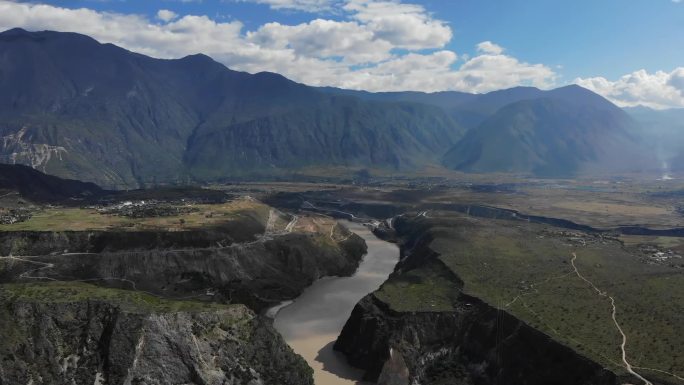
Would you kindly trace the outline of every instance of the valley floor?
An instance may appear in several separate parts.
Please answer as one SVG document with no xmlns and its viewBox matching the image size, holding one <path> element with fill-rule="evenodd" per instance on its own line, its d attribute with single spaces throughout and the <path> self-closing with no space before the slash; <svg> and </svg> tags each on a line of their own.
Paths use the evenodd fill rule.
<svg viewBox="0 0 684 385">
<path fill-rule="evenodd" d="M 17 318 L 29 325 L 44 322 L 66 326 L 62 313 L 96 327 L 81 332 L 95 340 L 108 333 L 164 338 L 157 328 L 159 320 L 175 325 L 176 338 L 199 352 L 180 359 L 185 365 L 178 377 L 199 375 L 206 384 L 233 375 L 232 383 L 246 383 L 255 379 L 274 384 L 280 370 L 290 371 L 283 383 L 311 383 L 311 369 L 284 344 L 262 314 L 271 306 L 296 298 L 319 277 L 354 274 L 366 249 L 364 241 L 338 222 L 339 217 L 373 225 L 378 236 L 401 246 L 401 259 L 388 281 L 357 304 L 334 346 L 371 380 L 385 385 L 415 382 L 430 384 L 493 384 L 524 378 L 526 384 L 615 384 L 619 383 L 684 384 L 684 318 L 684 225 L 680 203 L 684 187 L 675 181 L 646 182 L 634 179 L 557 181 L 539 180 L 498 180 L 402 179 L 384 178 L 357 185 L 294 183 L 259 183 L 210 186 L 211 200 L 143 194 L 110 201 L 66 206 L 24 202 L 11 190 L 0 195 L 5 221 L 0 226 L 0 289 L 2 300 L 0 355 L 6 358 L 0 371 L 4 383 L 68 375 L 81 384 L 100 376 L 109 384 L 125 380 L 127 370 L 142 378 L 153 375 L 155 363 L 148 360 L 135 372 L 131 363 L 114 359 L 128 350 L 149 358 L 163 350 L 180 348 L 158 345 L 146 353 L 130 343 L 120 350 L 57 339 L 59 326 L 42 333 L 15 325 Z M 251 329 L 211 323 L 218 311 L 250 321 Z M 177 316 L 189 312 L 204 332 L 190 328 Z M 224 362 L 210 363 L 212 355 L 233 356 L 239 367 Z M 121 325 L 110 317 L 121 312 L 134 315 Z M 244 350 L 245 343 L 270 340 L 258 350 Z M 201 342 L 215 335 L 223 336 L 218 346 Z M 525 338 L 543 355 L 525 351 Z M 32 341 L 29 347 L 20 348 L 21 341 Z"/>
</svg>

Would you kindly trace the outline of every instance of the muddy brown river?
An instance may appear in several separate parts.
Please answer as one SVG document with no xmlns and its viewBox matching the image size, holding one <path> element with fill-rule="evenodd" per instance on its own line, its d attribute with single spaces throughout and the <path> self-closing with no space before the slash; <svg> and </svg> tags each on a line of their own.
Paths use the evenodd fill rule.
<svg viewBox="0 0 684 385">
<path fill-rule="evenodd" d="M 360 381 L 363 373 L 347 364 L 345 357 L 332 349 L 333 344 L 343 327 L 356 303 L 366 295 L 379 287 L 388 278 L 399 258 L 399 250 L 396 245 L 381 240 L 374 236 L 368 228 L 360 224 L 344 221 L 343 224 L 366 241 L 368 250 L 355 274 L 350 277 L 328 277 L 318 280 L 293 302 L 279 309 L 275 317 L 274 325 L 294 351 L 302 356 L 314 370 L 315 385 L 362 384 L 367 384 Z"/>
</svg>

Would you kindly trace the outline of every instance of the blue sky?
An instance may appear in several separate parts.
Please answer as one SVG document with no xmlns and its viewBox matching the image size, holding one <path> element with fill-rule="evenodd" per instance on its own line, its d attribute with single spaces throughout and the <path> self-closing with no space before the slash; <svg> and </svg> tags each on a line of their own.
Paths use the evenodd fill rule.
<svg viewBox="0 0 684 385">
<path fill-rule="evenodd" d="M 0 13 L 0 28 L 16 26 L 32 29 L 73 30 L 144 53 L 160 57 L 177 57 L 194 51 L 206 53 L 232 68 L 254 72 L 261 70 L 275 71 L 308 84 L 373 90 L 412 90 L 435 91 L 446 89 L 481 92 L 518 85 L 534 85 L 545 89 L 575 82 L 600 93 L 621 105 L 647 104 L 653 107 L 684 107 L 684 91 L 678 87 L 684 83 L 684 3 L 671 0 L 252 0 L 75 0 L 19 2 L 0 0 L 0 11 L 5 6 L 5 20 Z"/>
</svg>

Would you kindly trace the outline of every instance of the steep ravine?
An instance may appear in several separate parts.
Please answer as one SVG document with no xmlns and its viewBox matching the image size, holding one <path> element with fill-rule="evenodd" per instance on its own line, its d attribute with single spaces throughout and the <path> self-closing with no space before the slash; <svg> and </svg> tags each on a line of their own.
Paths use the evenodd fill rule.
<svg viewBox="0 0 684 385">
<path fill-rule="evenodd" d="M 333 348 L 346 354 L 351 364 L 367 371 L 365 377 L 382 385 L 435 384 L 518 385 L 614 385 L 619 382 L 614 373 L 556 341 L 510 314 L 462 292 L 463 282 L 437 258 L 437 254 L 429 247 L 431 239 L 423 230 L 400 225 L 403 231 L 379 231 L 380 236 L 397 236 L 402 250 L 402 260 L 388 282 L 398 287 L 408 287 L 420 277 L 427 277 L 440 284 L 439 299 L 448 301 L 449 307 L 431 309 L 431 303 L 418 303 L 414 309 L 395 309 L 383 299 L 380 291 L 370 294 L 357 304 Z"/>
<path fill-rule="evenodd" d="M 0 238 L 0 385 L 30 384 L 139 385 L 175 384 L 224 385 L 313 385 L 312 371 L 303 359 L 292 351 L 261 312 L 276 303 L 299 296 L 306 287 L 322 276 L 349 275 L 355 271 L 366 249 L 364 240 L 338 225 L 321 233 L 292 232 L 266 233 L 262 223 L 241 222 L 239 226 L 173 232 L 145 231 L 1 232 Z"/>
</svg>

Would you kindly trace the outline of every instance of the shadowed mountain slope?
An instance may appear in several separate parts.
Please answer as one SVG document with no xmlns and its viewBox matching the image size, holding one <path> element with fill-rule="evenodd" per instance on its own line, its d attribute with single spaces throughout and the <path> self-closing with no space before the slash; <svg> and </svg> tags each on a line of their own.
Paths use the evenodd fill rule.
<svg viewBox="0 0 684 385">
<path fill-rule="evenodd" d="M 354 165 L 393 169 L 411 168 L 434 162 L 463 135 L 464 130 L 440 109 L 410 102 L 368 103 L 351 96 L 333 96 L 272 73 L 249 74 L 233 71 L 203 55 L 195 55 L 176 60 L 161 60 L 130 52 L 110 44 L 103 44 L 80 34 L 52 32 L 29 32 L 16 28 L 0 34 L 0 162 L 26 164 L 52 174 L 97 182 L 105 186 L 134 186 L 143 184 L 226 177 L 258 171 L 267 174 L 304 166 Z"/>
</svg>

